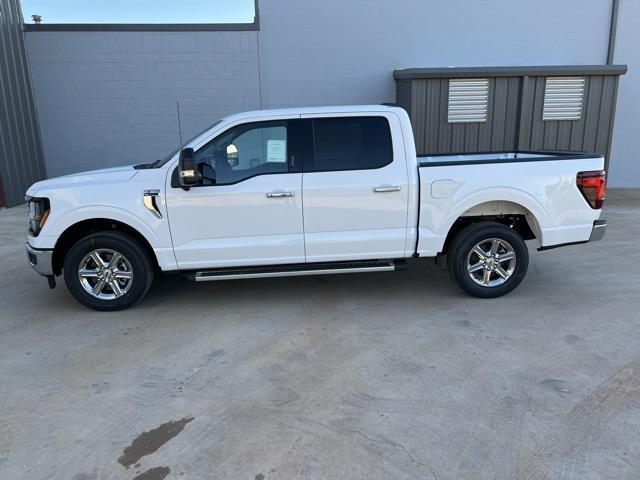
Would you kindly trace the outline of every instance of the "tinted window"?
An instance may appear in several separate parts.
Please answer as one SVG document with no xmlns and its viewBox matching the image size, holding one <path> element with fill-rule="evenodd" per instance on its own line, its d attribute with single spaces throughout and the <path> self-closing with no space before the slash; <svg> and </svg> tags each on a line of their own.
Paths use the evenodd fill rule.
<svg viewBox="0 0 640 480">
<path fill-rule="evenodd" d="M 273 173 L 288 173 L 287 134 L 287 121 L 281 121 L 277 122 L 263 122 L 239 125 L 221 134 L 205 146 L 197 151 L 195 155 L 198 168 L 203 178 L 203 185 L 221 185 L 235 183 L 257 175 Z"/>
<path fill-rule="evenodd" d="M 344 118 L 322 118 L 313 120 L 313 130 L 315 154 L 308 171 L 325 171 L 373 169 L 382 167 L 392 162 L 393 158 L 390 129 L 388 122 L 384 117 L 346 117 Z"/>
</svg>

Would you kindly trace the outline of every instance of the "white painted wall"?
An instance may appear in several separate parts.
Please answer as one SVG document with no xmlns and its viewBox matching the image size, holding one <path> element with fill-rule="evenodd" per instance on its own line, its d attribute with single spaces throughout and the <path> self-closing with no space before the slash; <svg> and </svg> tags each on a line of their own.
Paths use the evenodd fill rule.
<svg viewBox="0 0 640 480">
<path fill-rule="evenodd" d="M 640 18 L 640 2 L 636 0 L 620 0 L 616 46 L 614 58 L 615 63 L 627 64 L 629 68 L 628 73 L 620 79 L 617 110 L 615 122 L 610 167 L 609 186 L 616 187 L 640 187 L 640 30 L 639 26 Z"/>
<path fill-rule="evenodd" d="M 395 101 L 395 88 L 392 73 L 394 69 L 408 67 L 601 64 L 606 62 L 611 0 L 483 0 L 450 0 L 446 1 L 408 0 L 267 0 L 260 3 L 261 30 L 259 36 L 263 98 L 265 106 L 290 106 L 316 104 L 376 103 Z"/>
</svg>

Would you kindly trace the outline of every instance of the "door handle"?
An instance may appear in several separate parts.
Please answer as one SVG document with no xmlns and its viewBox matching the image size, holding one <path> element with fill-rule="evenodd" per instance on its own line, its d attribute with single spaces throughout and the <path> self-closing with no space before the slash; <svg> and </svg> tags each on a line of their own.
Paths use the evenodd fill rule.
<svg viewBox="0 0 640 480">
<path fill-rule="evenodd" d="M 294 196 L 294 192 L 275 191 L 277 192 L 272 192 L 266 193 L 266 197 L 269 198 L 287 198 L 292 197 Z"/>
<path fill-rule="evenodd" d="M 376 193 L 380 193 L 397 192 L 401 191 L 401 187 L 399 186 L 382 185 L 377 187 L 376 187 L 372 190 Z"/>
</svg>

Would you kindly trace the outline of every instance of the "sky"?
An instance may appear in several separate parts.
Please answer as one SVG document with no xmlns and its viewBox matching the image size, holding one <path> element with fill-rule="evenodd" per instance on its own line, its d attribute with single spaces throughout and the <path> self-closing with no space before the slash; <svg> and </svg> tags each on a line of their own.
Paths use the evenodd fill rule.
<svg viewBox="0 0 640 480">
<path fill-rule="evenodd" d="M 254 0 L 21 0 L 23 13 L 26 23 L 32 23 L 31 14 L 42 15 L 42 23 L 252 23 L 254 15 Z"/>
</svg>

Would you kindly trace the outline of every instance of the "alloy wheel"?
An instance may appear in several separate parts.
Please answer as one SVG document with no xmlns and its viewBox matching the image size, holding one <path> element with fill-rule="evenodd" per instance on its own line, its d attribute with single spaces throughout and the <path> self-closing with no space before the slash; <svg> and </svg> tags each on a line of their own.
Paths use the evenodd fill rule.
<svg viewBox="0 0 640 480">
<path fill-rule="evenodd" d="M 512 275 L 516 266 L 516 255 L 514 249 L 507 241 L 497 238 L 489 238 L 478 243 L 472 248 L 467 257 L 467 270 L 470 277 L 475 283 L 484 287 L 495 287 L 504 284 Z"/>
<path fill-rule="evenodd" d="M 133 282 L 133 270 L 131 264 L 127 258 L 117 251 L 109 249 L 96 249 L 85 255 L 78 267 L 78 276 L 81 284 L 85 291 L 94 297 L 103 300 L 113 300 L 121 297 L 129 291 Z"/>
</svg>

